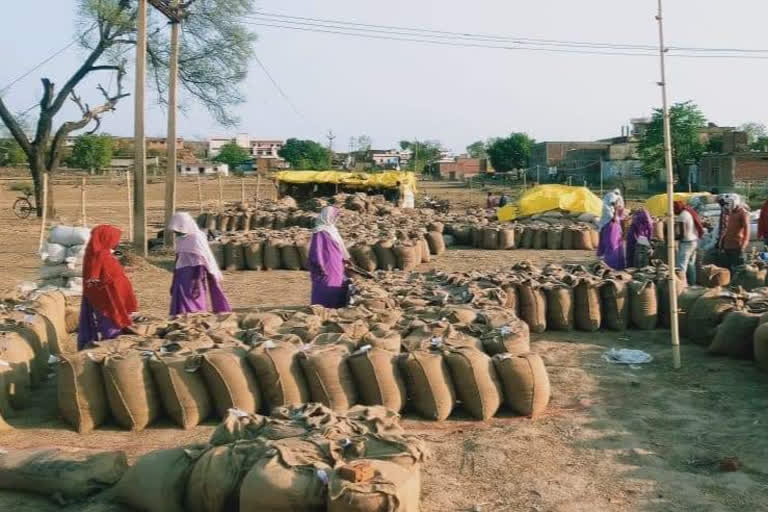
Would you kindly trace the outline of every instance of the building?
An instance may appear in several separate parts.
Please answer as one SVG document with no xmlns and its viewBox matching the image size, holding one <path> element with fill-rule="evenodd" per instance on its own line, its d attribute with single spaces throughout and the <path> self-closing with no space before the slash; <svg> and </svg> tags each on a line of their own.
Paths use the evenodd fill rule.
<svg viewBox="0 0 768 512">
<path fill-rule="evenodd" d="M 208 157 L 213 158 L 218 155 L 224 145 L 233 143 L 244 149 L 246 149 L 253 158 L 258 158 L 282 160 L 279 156 L 279 152 L 285 143 L 283 140 L 273 139 L 253 139 L 247 134 L 239 134 L 234 137 L 214 137 L 208 139 Z"/>
<path fill-rule="evenodd" d="M 192 162 L 184 162 L 177 164 L 178 174 L 181 176 L 214 176 L 218 175 L 225 176 L 229 176 L 229 168 L 227 163 L 214 162 L 194 161 Z"/>
<path fill-rule="evenodd" d="M 460 156 L 455 158 L 451 161 L 441 161 L 435 164 L 441 179 L 452 180 L 466 180 L 483 173 L 487 172 L 488 168 L 488 163 L 487 159 L 472 158 Z"/>
<path fill-rule="evenodd" d="M 167 138 L 161 137 L 146 137 L 146 146 L 147 150 L 153 150 L 158 151 L 167 152 L 168 150 Z M 176 150 L 179 151 L 184 149 L 184 141 L 183 137 L 178 137 L 176 141 Z"/>
<path fill-rule="evenodd" d="M 534 168 L 538 166 L 547 168 L 550 167 L 558 167 L 568 160 L 573 162 L 587 158 L 592 159 L 607 152 L 611 144 L 610 142 L 599 142 L 569 141 L 567 142 L 541 142 L 533 146 L 529 165 Z"/>
<path fill-rule="evenodd" d="M 726 190 L 748 183 L 765 182 L 768 178 L 768 152 L 737 152 L 729 154 L 709 154 L 702 157 L 698 168 L 698 185 L 700 190 L 707 190 L 714 187 Z"/>
</svg>

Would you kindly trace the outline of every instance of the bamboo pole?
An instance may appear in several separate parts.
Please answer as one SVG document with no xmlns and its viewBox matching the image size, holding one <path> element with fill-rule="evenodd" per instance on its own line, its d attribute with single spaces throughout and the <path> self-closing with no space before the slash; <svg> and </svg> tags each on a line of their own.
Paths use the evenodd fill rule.
<svg viewBox="0 0 768 512">
<path fill-rule="evenodd" d="M 260 198 L 261 177 L 261 174 L 257 174 L 257 180 L 256 197 L 257 202 Z"/>
<path fill-rule="evenodd" d="M 218 184 L 218 200 L 219 210 L 223 210 L 223 191 L 222 176 L 220 172 L 217 176 Z"/>
<path fill-rule="evenodd" d="M 132 243 L 134 239 L 133 222 L 133 209 L 132 186 L 131 172 L 126 170 L 127 199 L 128 201 L 128 207 L 129 241 Z"/>
<path fill-rule="evenodd" d="M 42 218 L 40 234 L 39 241 L 39 250 L 41 251 L 44 243 L 47 220 L 48 181 L 48 174 L 43 172 L 43 176 L 42 205 Z"/>
<path fill-rule="evenodd" d="M 171 49 L 169 65 L 168 110 L 168 120 L 166 140 L 167 146 L 167 157 L 165 203 L 165 226 L 167 227 L 176 209 L 177 182 L 177 150 L 176 146 L 177 134 L 177 91 L 180 23 L 176 21 L 171 23 Z M 169 248 L 174 246 L 175 238 L 170 230 L 164 228 L 164 245 Z M 174 9 L 178 7 L 179 0 L 174 0 L 170 3 Z"/>
<path fill-rule="evenodd" d="M 86 212 L 86 179 L 84 176 L 81 180 L 81 211 L 82 223 L 83 227 L 87 227 Z"/>
<path fill-rule="evenodd" d="M 197 178 L 198 202 L 199 202 L 199 213 L 201 213 L 202 214 L 204 209 L 203 204 L 202 186 L 201 181 L 200 175 L 198 173 Z"/>
<path fill-rule="evenodd" d="M 147 257 L 147 249 L 146 188 L 147 180 L 146 171 L 145 114 L 145 86 L 147 51 L 147 0 L 138 0 L 137 22 L 135 80 L 134 137 L 135 154 L 134 163 L 135 173 L 134 177 L 135 183 L 134 189 L 135 205 L 133 204 L 135 223 L 132 219 L 132 240 L 139 255 Z"/>
</svg>

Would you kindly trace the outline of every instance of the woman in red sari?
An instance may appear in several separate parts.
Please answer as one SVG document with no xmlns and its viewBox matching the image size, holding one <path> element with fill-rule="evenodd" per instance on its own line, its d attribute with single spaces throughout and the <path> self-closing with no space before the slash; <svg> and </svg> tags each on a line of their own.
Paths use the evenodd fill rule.
<svg viewBox="0 0 768 512">
<path fill-rule="evenodd" d="M 121 334 L 125 328 L 130 326 L 132 322 L 131 315 L 137 311 L 138 305 L 132 286 L 117 258 L 112 253 L 120 242 L 121 230 L 110 225 L 101 225 L 93 228 L 83 261 L 83 291 L 78 338 L 78 348 L 82 349 L 90 343 L 95 341 L 115 338 Z"/>
</svg>

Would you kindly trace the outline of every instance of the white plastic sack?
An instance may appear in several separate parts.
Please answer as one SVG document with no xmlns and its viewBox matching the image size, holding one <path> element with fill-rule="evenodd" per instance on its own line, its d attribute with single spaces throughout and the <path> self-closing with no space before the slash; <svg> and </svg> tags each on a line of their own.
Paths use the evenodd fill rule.
<svg viewBox="0 0 768 512">
<path fill-rule="evenodd" d="M 67 252 L 66 257 L 69 258 L 78 258 L 82 259 L 85 253 L 86 245 L 78 245 L 72 246 L 67 248 Z"/>
<path fill-rule="evenodd" d="M 49 242 L 62 245 L 68 247 L 88 244 L 87 243 L 90 237 L 90 229 L 82 227 L 56 226 L 50 231 Z"/>
<path fill-rule="evenodd" d="M 45 265 L 40 268 L 40 275 L 43 280 L 55 279 L 56 278 L 65 277 L 71 271 L 69 267 L 65 264 L 61 264 L 59 265 Z"/>
<path fill-rule="evenodd" d="M 445 243 L 446 246 L 451 246 L 455 245 L 455 240 L 454 236 L 450 235 L 445 235 L 443 236 Z"/>
<path fill-rule="evenodd" d="M 67 249 L 65 246 L 55 243 L 48 242 L 43 247 L 41 254 L 41 259 L 46 263 L 56 265 L 63 263 L 67 255 Z"/>
<path fill-rule="evenodd" d="M 598 220 L 598 216 L 592 213 L 583 213 L 577 217 L 578 220 L 582 222 L 588 222 L 586 223 L 594 222 Z"/>
</svg>

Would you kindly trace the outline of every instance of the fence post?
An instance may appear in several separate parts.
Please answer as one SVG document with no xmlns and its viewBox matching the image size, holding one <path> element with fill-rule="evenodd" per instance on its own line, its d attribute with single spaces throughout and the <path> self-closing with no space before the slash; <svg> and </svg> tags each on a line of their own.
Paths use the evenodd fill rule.
<svg viewBox="0 0 768 512">
<path fill-rule="evenodd" d="M 197 179 L 198 200 L 199 204 L 199 213 L 202 214 L 204 209 L 203 206 L 203 201 L 202 188 L 201 179 L 199 174 L 198 172 Z"/>
<path fill-rule="evenodd" d="M 86 212 L 86 178 L 82 176 L 81 183 L 81 209 L 82 223 L 83 227 L 87 227 Z"/>
<path fill-rule="evenodd" d="M 131 183 L 131 171 L 126 171 L 126 175 L 127 195 L 128 204 L 129 242 L 133 243 L 134 239 L 133 232 L 134 234 L 133 228 L 134 224 L 133 219 L 133 205 Z"/>
<path fill-rule="evenodd" d="M 44 243 L 46 226 L 47 220 L 47 206 L 48 184 L 48 173 L 43 173 L 43 177 L 42 204 L 42 219 L 40 235 L 39 244 L 39 249 L 41 252 Z"/>
<path fill-rule="evenodd" d="M 223 190 L 222 177 L 221 173 L 218 173 L 217 177 L 218 183 L 218 192 L 219 196 L 218 200 L 219 208 L 220 211 L 223 210 Z"/>
</svg>

